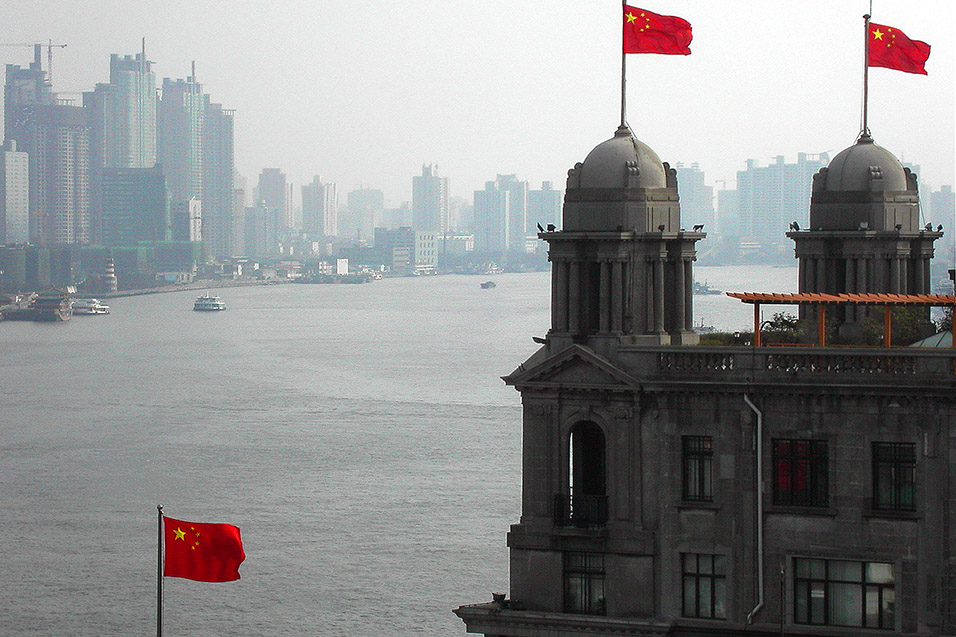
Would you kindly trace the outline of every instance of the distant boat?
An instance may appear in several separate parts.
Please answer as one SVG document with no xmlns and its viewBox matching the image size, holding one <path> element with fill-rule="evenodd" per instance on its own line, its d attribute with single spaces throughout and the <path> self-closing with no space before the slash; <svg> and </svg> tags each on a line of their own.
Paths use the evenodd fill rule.
<svg viewBox="0 0 956 637">
<path fill-rule="evenodd" d="M 72 304 L 69 292 L 52 288 L 37 294 L 29 304 L 28 309 L 33 311 L 33 321 L 68 321 L 72 316 Z"/>
<path fill-rule="evenodd" d="M 494 282 L 489 280 L 480 284 L 481 289 L 492 289 L 497 287 L 495 283 Z"/>
<path fill-rule="evenodd" d="M 714 288 L 710 287 L 706 282 L 702 283 L 695 281 L 693 285 L 693 293 L 696 295 L 715 295 L 722 294 L 722 291 Z"/>
<path fill-rule="evenodd" d="M 219 296 L 209 296 L 208 293 L 205 293 L 197 298 L 194 304 L 193 311 L 218 311 L 225 310 L 226 306 Z"/>
<path fill-rule="evenodd" d="M 75 299 L 73 302 L 73 314 L 78 315 L 110 314 L 110 307 L 97 299 L 93 298 L 85 298 L 83 299 Z"/>
</svg>

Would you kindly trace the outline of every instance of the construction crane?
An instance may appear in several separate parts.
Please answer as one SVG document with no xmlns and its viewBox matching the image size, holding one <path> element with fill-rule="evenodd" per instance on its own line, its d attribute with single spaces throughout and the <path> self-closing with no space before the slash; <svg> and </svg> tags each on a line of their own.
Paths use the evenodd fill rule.
<svg viewBox="0 0 956 637">
<path fill-rule="evenodd" d="M 68 44 L 54 43 L 50 39 L 46 44 L 40 43 L 0 43 L 0 46 L 24 47 L 33 47 L 34 51 L 34 61 L 39 67 L 41 60 L 43 46 L 47 48 L 47 54 L 48 62 L 47 73 L 48 79 L 52 84 L 52 63 L 53 59 L 52 52 L 53 48 L 65 48 Z"/>
</svg>

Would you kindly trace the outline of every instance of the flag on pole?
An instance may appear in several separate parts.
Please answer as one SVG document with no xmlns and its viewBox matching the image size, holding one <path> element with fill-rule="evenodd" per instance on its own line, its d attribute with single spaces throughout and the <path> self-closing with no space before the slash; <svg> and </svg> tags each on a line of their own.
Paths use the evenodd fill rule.
<svg viewBox="0 0 956 637">
<path fill-rule="evenodd" d="M 239 527 L 227 524 L 193 523 L 164 517 L 164 534 L 165 556 L 163 576 L 177 577 L 206 582 L 226 582 L 240 579 L 239 566 L 245 558 Z"/>
<path fill-rule="evenodd" d="M 868 27 L 868 59 L 867 66 L 872 67 L 882 67 L 917 74 L 926 74 L 925 65 L 930 53 L 930 44 L 917 40 L 911 40 L 901 30 L 891 27 L 869 22 Z"/>
<path fill-rule="evenodd" d="M 646 53 L 680 55 L 688 55 L 692 52 L 689 48 L 692 38 L 691 24 L 682 18 L 671 16 L 665 16 L 624 4 L 623 31 L 623 53 Z"/>
</svg>

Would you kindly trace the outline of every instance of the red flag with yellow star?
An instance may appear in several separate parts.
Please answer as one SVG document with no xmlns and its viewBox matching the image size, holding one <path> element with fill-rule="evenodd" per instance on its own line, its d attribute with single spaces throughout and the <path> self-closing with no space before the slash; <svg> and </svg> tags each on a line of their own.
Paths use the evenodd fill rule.
<svg viewBox="0 0 956 637">
<path fill-rule="evenodd" d="M 625 5 L 624 10 L 623 35 L 623 53 L 647 53 L 681 55 L 690 55 L 689 45 L 692 40 L 692 31 L 690 23 L 680 17 L 659 15 L 642 9 Z"/>
<path fill-rule="evenodd" d="M 164 576 L 177 577 L 206 582 L 226 582 L 240 579 L 239 566 L 245 558 L 239 527 L 228 524 L 194 523 L 164 517 L 164 543 L 165 547 Z"/>
<path fill-rule="evenodd" d="M 888 68 L 914 74 L 926 74 L 925 65 L 930 53 L 930 45 L 924 42 L 908 38 L 903 32 L 898 29 L 869 22 L 868 47 L 868 66 Z"/>
</svg>

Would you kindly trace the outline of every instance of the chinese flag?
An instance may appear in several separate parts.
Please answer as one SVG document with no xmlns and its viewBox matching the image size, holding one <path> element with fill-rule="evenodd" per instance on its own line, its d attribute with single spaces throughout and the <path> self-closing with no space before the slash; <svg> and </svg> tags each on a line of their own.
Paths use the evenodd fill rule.
<svg viewBox="0 0 956 637">
<path fill-rule="evenodd" d="M 245 558 L 239 527 L 228 524 L 193 523 L 164 517 L 164 537 L 165 551 L 164 576 L 177 577 L 206 582 L 226 582 L 240 579 L 238 568 Z"/>
<path fill-rule="evenodd" d="M 625 5 L 623 21 L 623 53 L 649 53 L 679 55 L 688 55 L 692 52 L 688 49 L 692 39 L 692 31 L 690 23 L 679 17 L 659 15 L 645 10 Z"/>
<path fill-rule="evenodd" d="M 898 29 L 870 22 L 868 26 L 869 30 L 868 39 L 868 66 L 888 68 L 914 74 L 926 74 L 925 65 L 930 53 L 930 45 L 924 42 L 908 38 L 903 32 Z"/>
</svg>

